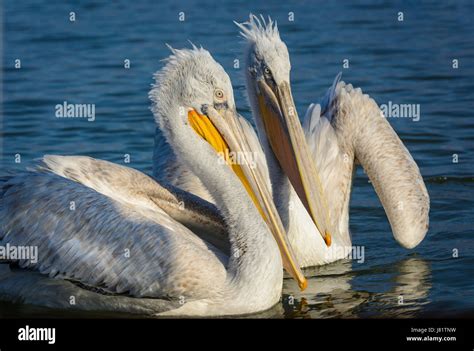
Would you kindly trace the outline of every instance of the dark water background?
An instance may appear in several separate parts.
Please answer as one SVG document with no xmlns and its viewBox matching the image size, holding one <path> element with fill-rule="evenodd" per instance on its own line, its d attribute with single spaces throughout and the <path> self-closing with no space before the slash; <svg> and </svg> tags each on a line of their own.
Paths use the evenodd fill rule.
<svg viewBox="0 0 474 351">
<path fill-rule="evenodd" d="M 292 89 L 299 113 L 303 115 L 307 105 L 321 97 L 339 71 L 343 71 L 343 80 L 359 86 L 379 103 L 420 104 L 421 117 L 418 123 L 408 118 L 391 118 L 391 123 L 419 165 L 431 197 L 430 230 L 425 240 L 413 251 L 402 249 L 394 240 L 382 207 L 365 175 L 358 170 L 352 197 L 350 225 L 354 244 L 365 246 L 365 262 L 345 261 L 309 270 L 310 288 L 301 295 L 292 281 L 285 280 L 283 304 L 277 306 L 269 315 L 293 317 L 397 317 L 474 316 L 474 273 L 473 206 L 474 166 L 473 145 L 474 135 L 473 100 L 474 82 L 473 3 L 469 1 L 431 3 L 374 1 L 363 1 L 358 3 L 323 1 L 319 2 L 299 1 L 294 3 L 246 1 L 213 2 L 153 1 L 120 1 L 99 4 L 87 1 L 75 4 L 58 1 L 3 1 L 3 102 L 0 171 L 23 169 L 42 154 L 87 155 L 123 164 L 125 153 L 131 156 L 131 166 L 151 174 L 154 125 L 147 96 L 153 73 L 161 67 L 160 60 L 169 54 L 165 42 L 177 48 L 188 46 L 188 39 L 207 48 L 229 73 L 234 85 L 237 106 L 242 114 L 250 118 L 249 106 L 245 100 L 242 69 L 233 69 L 234 59 L 242 59 L 242 44 L 232 20 L 245 21 L 250 12 L 270 15 L 277 20 L 282 38 L 288 45 L 292 62 Z M 96 120 L 55 118 L 55 104 L 68 103 L 96 103 Z M 3 303 L 0 307 L 0 316 L 35 315 L 66 316 L 64 312 Z M 131 59 L 131 69 L 123 69 L 124 59 Z M 181 10 L 187 15 L 184 23 L 177 20 Z M 459 69 L 452 69 L 452 59 L 459 59 Z M 76 22 L 69 22 L 70 11 L 76 12 Z M 16 58 L 21 59 L 22 69 L 14 69 Z M 349 59 L 350 68 L 342 69 L 343 59 Z M 397 21 L 399 11 L 404 12 L 404 22 Z M 288 21 L 288 12 L 294 12 L 294 22 Z M 110 314 L 76 314 L 70 315 L 105 316 Z M 21 154 L 21 163 L 15 163 L 15 154 Z M 459 257 L 453 258 L 453 249 L 458 249 Z M 453 154 L 458 154 L 458 163 L 453 163 Z"/>
</svg>

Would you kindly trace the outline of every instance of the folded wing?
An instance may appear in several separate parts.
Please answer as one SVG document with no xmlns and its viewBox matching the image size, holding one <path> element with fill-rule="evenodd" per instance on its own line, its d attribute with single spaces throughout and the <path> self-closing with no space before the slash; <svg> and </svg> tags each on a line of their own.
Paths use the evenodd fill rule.
<svg viewBox="0 0 474 351">
<path fill-rule="evenodd" d="M 18 262 L 21 267 L 33 269 L 50 276 L 74 280 L 115 293 L 123 293 L 139 297 L 154 297 L 177 298 L 182 295 L 191 298 L 202 298 L 208 296 L 225 281 L 226 273 L 225 268 L 226 256 L 212 245 L 198 237 L 186 227 L 172 218 L 147 198 L 133 195 L 133 187 L 125 188 L 132 193 L 127 199 L 120 191 L 121 185 L 116 183 L 117 189 L 103 189 L 107 186 L 93 168 L 81 175 L 64 167 L 61 176 L 48 171 L 46 159 L 42 167 L 43 172 L 31 171 L 12 178 L 3 183 L 0 192 L 0 245 L 21 246 L 36 246 L 38 250 L 38 262 L 21 258 Z M 116 170 L 102 165 L 101 171 L 105 174 Z M 93 189 L 91 185 L 102 188 L 102 193 Z M 57 165 L 57 171 L 68 162 Z M 89 179 L 83 179 L 86 174 Z"/>
</svg>

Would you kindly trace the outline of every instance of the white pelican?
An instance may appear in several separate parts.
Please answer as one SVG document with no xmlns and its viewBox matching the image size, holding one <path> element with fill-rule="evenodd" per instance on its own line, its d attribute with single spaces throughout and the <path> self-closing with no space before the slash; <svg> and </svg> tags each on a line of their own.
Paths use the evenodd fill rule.
<svg viewBox="0 0 474 351">
<path fill-rule="evenodd" d="M 305 288 L 306 281 L 294 260 L 286 241 L 283 228 L 262 175 L 247 162 L 237 165 L 231 164 L 218 153 L 227 151 L 246 152 L 247 145 L 237 121 L 232 88 L 229 78 L 223 69 L 205 49 L 173 50 L 163 69 L 155 75 L 156 82 L 149 94 L 155 119 L 178 158 L 191 169 L 211 192 L 222 215 L 230 242 L 230 254 L 226 254 L 194 233 L 166 212 L 176 202 L 171 193 L 147 176 L 133 169 L 86 157 L 45 156 L 39 167 L 25 174 L 12 177 L 2 184 L 0 195 L 0 246 L 38 246 L 39 256 L 37 262 L 23 258 L 18 261 L 20 267 L 38 271 L 50 277 L 76 281 L 83 286 L 114 294 L 160 299 L 159 307 L 167 315 L 207 316 L 212 315 L 238 315 L 266 310 L 279 301 L 282 287 L 282 264 L 298 282 L 301 288 Z M 0 293 L 35 302 L 35 286 L 16 285 L 6 280 L 7 291 L 0 286 Z M 133 299 L 119 302 L 115 299 L 99 298 L 97 303 L 77 301 L 76 308 L 100 309 L 105 308 L 123 308 L 122 304 L 134 304 Z M 209 207 L 194 196 L 182 214 L 170 211 L 179 217 L 190 213 L 197 220 L 205 220 Z M 70 302 L 70 290 L 62 285 L 57 294 L 47 300 L 50 307 L 65 307 Z"/>
<path fill-rule="evenodd" d="M 385 118 L 374 100 L 351 86 L 339 81 L 339 75 L 320 104 L 311 104 L 305 116 L 302 130 L 290 90 L 290 62 L 287 47 L 280 37 L 276 23 L 250 15 L 250 20 L 242 24 L 236 23 L 247 43 L 245 51 L 246 65 L 246 88 L 261 143 L 265 152 L 273 188 L 273 196 L 281 217 L 288 230 L 288 236 L 298 260 L 303 267 L 325 264 L 345 257 L 352 244 L 349 229 L 349 203 L 355 166 L 361 164 L 374 187 L 387 215 L 396 241 L 405 248 L 413 248 L 423 240 L 427 232 L 429 220 L 429 197 L 418 167 L 409 152 Z"/>
<path fill-rule="evenodd" d="M 338 75 L 320 104 L 311 104 L 306 114 L 302 129 L 292 97 L 290 85 L 290 63 L 288 49 L 280 37 L 277 25 L 269 19 L 267 23 L 252 15 L 249 21 L 242 24 L 236 23 L 247 43 L 245 51 L 246 65 L 246 86 L 249 100 L 258 133 L 258 139 L 249 123 L 242 116 L 240 120 L 251 149 L 255 154 L 260 173 L 270 177 L 274 201 L 287 231 L 290 242 L 298 261 L 302 267 L 322 265 L 347 257 L 353 246 L 349 229 L 349 203 L 355 166 L 361 164 L 374 187 L 387 215 L 396 241 L 405 248 L 413 248 L 423 240 L 428 229 L 429 197 L 417 165 L 374 101 L 358 89 L 339 81 Z M 213 197 L 187 167 L 163 155 L 163 146 L 157 135 L 154 156 L 154 175 L 213 202 Z"/>
</svg>

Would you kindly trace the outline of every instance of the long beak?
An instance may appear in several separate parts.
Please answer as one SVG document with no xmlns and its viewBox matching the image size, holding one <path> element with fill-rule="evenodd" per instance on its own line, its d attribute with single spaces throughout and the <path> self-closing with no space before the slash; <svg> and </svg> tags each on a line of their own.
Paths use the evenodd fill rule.
<svg viewBox="0 0 474 351">
<path fill-rule="evenodd" d="M 272 149 L 282 169 L 288 177 L 296 192 L 311 217 L 327 246 L 331 246 L 331 235 L 328 205 L 322 186 L 321 181 L 305 139 L 304 133 L 299 120 L 292 96 L 289 83 L 284 82 L 272 89 L 265 81 L 261 80 L 258 83 L 258 102 L 267 138 Z"/>
<path fill-rule="evenodd" d="M 191 124 L 198 134 L 208 141 L 218 153 L 223 155 L 226 161 L 242 182 L 253 201 L 269 228 L 277 243 L 281 253 L 283 265 L 286 270 L 297 282 L 302 291 L 307 287 L 307 281 L 300 269 L 289 244 L 287 238 L 283 225 L 272 199 L 271 193 L 258 168 L 253 166 L 251 150 L 241 126 L 236 111 L 232 111 L 225 109 L 217 111 L 210 106 L 206 112 L 207 116 L 198 114 L 193 110 L 188 114 L 188 118 Z M 226 156 L 232 153 L 239 155 L 239 165 Z"/>
</svg>

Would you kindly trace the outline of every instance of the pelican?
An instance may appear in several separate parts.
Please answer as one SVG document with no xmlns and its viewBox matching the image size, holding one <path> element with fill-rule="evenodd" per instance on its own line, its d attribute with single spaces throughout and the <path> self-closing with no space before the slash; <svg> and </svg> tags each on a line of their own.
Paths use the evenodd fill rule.
<svg viewBox="0 0 474 351">
<path fill-rule="evenodd" d="M 239 118 L 250 149 L 255 154 L 256 166 L 270 185 L 274 201 L 287 232 L 292 249 L 301 267 L 324 265 L 347 257 L 352 249 L 352 241 L 349 229 L 349 204 L 355 167 L 360 164 L 364 168 L 386 212 L 395 239 L 401 246 L 410 249 L 418 245 L 427 233 L 429 221 L 429 197 L 418 167 L 414 160 L 373 99 L 361 91 L 341 81 L 339 74 L 319 104 L 310 104 L 301 126 L 291 92 L 290 77 L 291 66 L 287 47 L 280 37 L 277 24 L 270 19 L 266 21 L 250 14 L 249 22 L 236 23 L 245 41 L 245 79 L 248 98 L 258 134 L 243 117 Z M 215 201 L 209 191 L 186 166 L 163 154 L 165 149 L 157 132 L 154 154 L 154 176 L 195 194 L 211 202 Z"/>
<path fill-rule="evenodd" d="M 251 15 L 249 21 L 242 23 L 235 22 L 246 42 L 245 59 L 246 88 L 259 139 L 264 150 L 271 180 L 274 200 L 287 231 L 290 243 L 302 267 L 326 264 L 345 257 L 352 244 L 349 229 L 349 202 L 356 165 L 360 164 L 369 178 L 386 212 L 395 240 L 404 248 L 414 248 L 423 240 L 428 229 L 429 217 L 429 196 L 418 167 L 409 152 L 383 115 L 375 101 L 361 91 L 341 81 L 339 74 L 320 104 L 311 104 L 306 113 L 302 128 L 292 96 L 290 81 L 291 66 L 287 47 L 280 37 L 276 22 Z"/>
<path fill-rule="evenodd" d="M 12 177 L 2 184 L 0 194 L 0 246 L 38 246 L 39 260 L 18 259 L 20 268 L 32 270 L 64 282 L 55 299 L 47 300 L 51 307 L 66 307 L 71 281 L 85 288 L 110 295 L 124 294 L 128 296 L 157 299 L 163 315 L 207 316 L 248 314 L 269 309 L 280 300 L 284 266 L 303 290 L 307 284 L 291 252 L 264 176 L 245 159 L 241 164 L 233 164 L 226 157 L 227 152 L 249 152 L 237 115 L 230 78 L 205 49 L 194 47 L 191 49 L 174 50 L 163 68 L 155 74 L 156 81 L 149 94 L 155 120 L 175 154 L 199 179 L 210 190 L 223 219 L 223 226 L 230 243 L 230 252 L 223 251 L 188 228 L 177 217 L 192 216 L 187 222 L 198 221 L 197 227 L 219 227 L 219 220 L 212 220 L 212 206 L 200 199 L 182 192 L 173 193 L 143 173 L 126 167 L 81 156 L 45 156 L 37 167 L 24 174 Z M 100 297 L 97 304 L 83 303 L 76 306 L 94 309 L 125 303 Z M 22 287 L 17 291 L 25 300 L 32 301 L 31 290 Z M 177 196 L 186 200 L 182 211 L 176 210 Z M 15 289 L 15 284 L 7 281 L 8 289 Z M 11 290 L 2 293 L 12 295 Z"/>
</svg>

